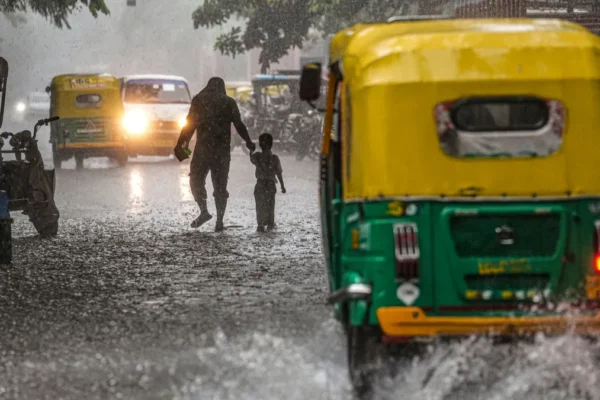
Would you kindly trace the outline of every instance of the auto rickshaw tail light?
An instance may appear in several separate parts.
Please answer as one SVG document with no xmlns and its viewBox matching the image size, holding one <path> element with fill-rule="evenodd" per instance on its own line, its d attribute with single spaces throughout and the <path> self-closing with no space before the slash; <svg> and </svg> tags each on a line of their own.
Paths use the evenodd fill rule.
<svg viewBox="0 0 600 400">
<path fill-rule="evenodd" d="M 404 281 L 418 279 L 419 277 L 419 269 L 420 253 L 418 237 L 418 228 L 416 223 L 400 223 L 394 225 L 395 251 L 396 273 L 396 279 Z"/>
<path fill-rule="evenodd" d="M 595 273 L 600 274 L 600 220 L 596 220 L 594 224 L 594 252 L 593 265 L 593 269 Z"/>
</svg>

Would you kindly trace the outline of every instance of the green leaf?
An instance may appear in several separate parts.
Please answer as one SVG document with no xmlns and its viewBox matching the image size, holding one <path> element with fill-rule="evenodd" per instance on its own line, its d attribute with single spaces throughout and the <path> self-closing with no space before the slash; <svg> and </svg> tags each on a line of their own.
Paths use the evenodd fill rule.
<svg viewBox="0 0 600 400">
<path fill-rule="evenodd" d="M 311 38 L 312 31 L 316 30 L 324 36 L 335 32 L 357 22 L 382 21 L 400 12 L 407 0 L 204 0 L 204 3 L 197 8 L 192 15 L 194 29 L 209 29 L 226 23 L 234 18 L 243 17 L 246 21 L 245 29 L 237 27 L 221 35 L 216 39 L 214 48 L 223 54 L 234 56 L 256 48 L 261 50 L 259 61 L 263 72 L 294 48 L 299 48 Z"/>
<path fill-rule="evenodd" d="M 91 14 L 96 18 L 100 14 L 109 15 L 110 12 L 104 0 L 0 0 L 0 12 L 7 14 L 12 14 L 18 12 L 32 12 L 38 14 L 52 21 L 57 27 L 61 28 L 65 27 L 71 29 L 67 18 L 75 11 L 80 10 L 82 6 L 86 6 Z"/>
</svg>

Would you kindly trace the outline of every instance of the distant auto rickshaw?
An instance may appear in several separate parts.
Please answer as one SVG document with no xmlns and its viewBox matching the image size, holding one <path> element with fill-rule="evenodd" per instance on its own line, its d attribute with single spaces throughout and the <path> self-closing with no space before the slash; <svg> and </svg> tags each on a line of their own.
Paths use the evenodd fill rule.
<svg viewBox="0 0 600 400">
<path fill-rule="evenodd" d="M 250 98 L 253 94 L 253 90 L 252 86 L 244 86 L 237 88 L 235 94 L 235 99 L 242 103 L 248 102 Z"/>
<path fill-rule="evenodd" d="M 58 169 L 62 167 L 62 162 L 74 157 L 76 162 L 76 168 L 83 168 L 83 160 L 88 157 L 100 157 L 105 156 L 116 160 L 120 166 L 125 166 L 128 158 L 125 150 L 124 133 L 122 122 L 124 111 L 120 96 L 119 83 L 116 77 L 108 74 L 69 74 L 54 77 L 51 84 L 46 90 L 50 95 L 50 117 L 60 116 L 60 120 L 51 123 L 51 138 L 54 166 Z"/>
<path fill-rule="evenodd" d="M 328 90 L 323 134 L 320 197 L 322 234 L 330 293 L 328 300 L 346 331 L 351 382 L 358 393 L 369 393 L 381 370 L 374 366 L 394 348 L 433 338 L 491 335 L 516 338 L 541 332 L 555 334 L 571 331 L 585 336 L 600 334 L 600 172 L 595 151 L 600 125 L 600 71 L 598 62 L 600 39 L 577 24 L 555 20 L 489 20 L 398 21 L 354 26 L 338 33 L 331 42 Z M 301 98 L 310 102 L 319 99 L 321 64 L 305 65 L 300 88 Z"/>
<path fill-rule="evenodd" d="M 229 82 L 225 82 L 226 90 L 226 92 L 229 97 L 236 98 L 238 97 L 238 91 L 240 88 L 244 88 L 251 87 L 251 82 L 245 81 L 227 81 Z"/>
</svg>

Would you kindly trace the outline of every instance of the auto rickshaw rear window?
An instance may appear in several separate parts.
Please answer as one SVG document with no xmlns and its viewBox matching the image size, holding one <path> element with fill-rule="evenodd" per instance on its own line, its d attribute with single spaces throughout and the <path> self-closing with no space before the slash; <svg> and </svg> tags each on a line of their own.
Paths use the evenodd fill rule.
<svg viewBox="0 0 600 400">
<path fill-rule="evenodd" d="M 524 131 L 537 130 L 543 127 L 548 122 L 549 114 L 547 104 L 541 100 L 531 99 L 505 98 L 507 99 L 469 99 L 458 102 L 452 106 L 451 117 L 458 130 L 470 132 L 518 131 Z"/>
<path fill-rule="evenodd" d="M 500 98 L 468 98 L 444 102 L 437 105 L 435 111 L 435 117 L 441 146 L 446 154 L 456 157 L 528 157 L 548 156 L 558 151 L 562 143 L 562 136 L 565 124 L 565 108 L 559 101 L 539 99 L 532 97 L 502 97 Z"/>
<path fill-rule="evenodd" d="M 76 103 L 76 107 L 81 108 L 100 108 L 102 105 L 102 97 L 98 94 L 83 94 L 77 96 L 75 100 Z"/>
</svg>

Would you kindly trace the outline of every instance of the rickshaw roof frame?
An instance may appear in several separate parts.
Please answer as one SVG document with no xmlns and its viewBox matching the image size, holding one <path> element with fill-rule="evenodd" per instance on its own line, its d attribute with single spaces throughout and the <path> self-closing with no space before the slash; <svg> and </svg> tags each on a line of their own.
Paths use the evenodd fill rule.
<svg viewBox="0 0 600 400">
<path fill-rule="evenodd" d="M 154 74 L 135 74 L 131 75 L 125 75 L 118 79 L 122 79 L 124 83 L 125 83 L 131 80 L 170 80 L 181 81 L 189 85 L 189 83 L 185 77 L 181 76 L 172 75 Z"/>
<path fill-rule="evenodd" d="M 413 15 L 411 16 L 394 16 L 387 19 L 387 23 L 404 22 L 430 21 L 441 20 L 455 19 L 451 16 L 447 15 Z"/>
<path fill-rule="evenodd" d="M 59 92 L 69 91 L 88 92 L 93 91 L 120 90 L 120 86 L 118 78 L 111 74 L 105 73 L 93 74 L 95 73 L 89 74 L 78 73 L 76 74 L 63 74 L 55 76 L 52 78 L 50 86 L 53 91 L 61 91 Z M 84 78 L 82 77 L 98 78 L 101 83 L 108 84 L 107 87 L 73 88 L 69 90 L 65 90 L 64 85 L 69 83 L 70 80 L 76 78 Z"/>
<path fill-rule="evenodd" d="M 576 23 L 559 19 L 547 18 L 503 18 L 494 19 L 488 18 L 458 19 L 454 18 L 434 19 L 423 19 L 397 20 L 393 22 L 377 22 L 365 24 L 356 24 L 340 31 L 334 35 L 331 41 L 329 51 L 329 65 L 342 62 L 344 57 L 352 55 L 360 57 L 369 52 L 375 43 L 357 43 L 357 39 L 369 36 L 371 40 L 382 41 L 403 35 L 432 34 L 444 32 L 450 34 L 480 33 L 489 32 L 506 33 L 515 32 L 508 29 L 504 31 L 497 28 L 504 26 L 508 28 L 516 24 L 527 25 L 534 31 L 584 32 L 593 37 L 598 38 L 584 27 Z M 380 32 L 385 31 L 374 35 L 376 29 Z"/>
<path fill-rule="evenodd" d="M 57 75 L 52 78 L 52 83 L 59 82 L 57 81 L 62 81 L 75 78 L 90 77 L 97 77 L 102 78 L 102 81 L 113 81 L 118 83 L 118 78 L 111 74 L 106 73 L 90 74 L 86 74 L 79 73 L 75 74 L 65 74 Z"/>
<path fill-rule="evenodd" d="M 247 86 L 251 86 L 251 82 L 249 81 L 225 81 L 225 86 L 227 87 L 234 88 Z"/>
</svg>

